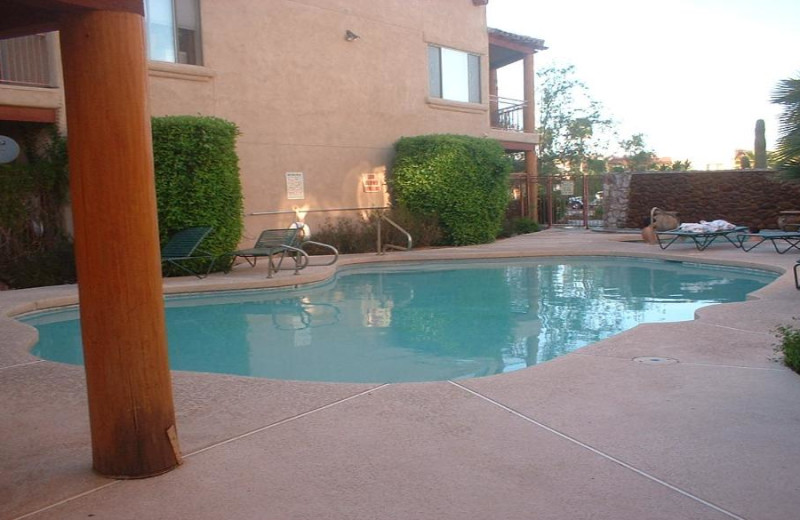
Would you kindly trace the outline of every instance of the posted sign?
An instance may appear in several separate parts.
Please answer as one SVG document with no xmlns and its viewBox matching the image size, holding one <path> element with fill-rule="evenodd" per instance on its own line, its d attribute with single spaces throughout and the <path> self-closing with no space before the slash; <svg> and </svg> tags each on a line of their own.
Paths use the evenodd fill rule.
<svg viewBox="0 0 800 520">
<path fill-rule="evenodd" d="M 286 180 L 287 198 L 291 200 L 304 199 L 304 176 L 303 172 L 286 172 Z"/>
<path fill-rule="evenodd" d="M 366 173 L 362 175 L 362 185 L 364 193 L 380 193 L 382 190 L 382 184 L 380 175 L 375 173 Z"/>
</svg>

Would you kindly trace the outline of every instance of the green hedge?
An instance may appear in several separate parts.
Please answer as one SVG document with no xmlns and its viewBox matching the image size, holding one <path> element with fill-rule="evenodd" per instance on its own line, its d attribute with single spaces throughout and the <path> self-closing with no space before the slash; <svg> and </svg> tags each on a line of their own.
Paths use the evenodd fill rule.
<svg viewBox="0 0 800 520">
<path fill-rule="evenodd" d="M 169 116 L 152 118 L 154 157 L 160 238 L 162 245 L 176 232 L 187 227 L 202 226 L 211 226 L 215 229 L 202 244 L 202 249 L 218 255 L 235 249 L 241 237 L 243 229 L 243 200 L 235 142 L 239 129 L 233 123 L 214 117 L 180 116 Z"/>
<path fill-rule="evenodd" d="M 465 245 L 492 242 L 500 233 L 510 195 L 509 182 L 511 163 L 498 143 L 493 140 L 456 135 L 428 135 L 400 139 L 395 145 L 395 159 L 387 180 L 395 204 L 417 214 L 437 217 L 446 243 L 453 245 Z"/>
</svg>

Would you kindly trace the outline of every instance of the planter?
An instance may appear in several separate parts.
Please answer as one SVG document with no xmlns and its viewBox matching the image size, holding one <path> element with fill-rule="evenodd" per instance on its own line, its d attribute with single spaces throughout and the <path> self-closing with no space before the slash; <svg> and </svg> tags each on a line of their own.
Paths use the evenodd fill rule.
<svg viewBox="0 0 800 520">
<path fill-rule="evenodd" d="M 777 221 L 779 229 L 786 231 L 800 231 L 800 211 L 781 211 Z"/>
</svg>

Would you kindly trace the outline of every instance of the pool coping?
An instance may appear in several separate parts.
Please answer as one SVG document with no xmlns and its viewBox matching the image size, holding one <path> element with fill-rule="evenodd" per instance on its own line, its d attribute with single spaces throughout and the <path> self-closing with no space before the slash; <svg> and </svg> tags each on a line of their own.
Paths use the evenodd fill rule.
<svg viewBox="0 0 800 520">
<path fill-rule="evenodd" d="M 0 292 L 0 385 L 12 399 L 0 406 L 7 420 L 0 428 L 9 453 L 21 452 L 0 467 L 0 492 L 10 490 L 12 497 L 5 509 L 0 505 L 0 518 L 80 518 L 88 511 L 147 516 L 162 507 L 169 511 L 174 495 L 198 486 L 212 494 L 228 492 L 237 500 L 220 499 L 218 505 L 196 496 L 194 518 L 217 518 L 223 504 L 235 516 L 252 518 L 252 507 L 263 502 L 222 480 L 210 485 L 209 472 L 220 471 L 237 482 L 235 474 L 255 471 L 246 460 L 260 461 L 264 443 L 279 440 L 278 431 L 309 427 L 321 445 L 333 432 L 361 440 L 329 455 L 338 463 L 361 450 L 382 460 L 372 483 L 360 485 L 382 492 L 381 480 L 417 491 L 415 500 L 437 515 L 415 517 L 464 518 L 442 508 L 454 498 L 416 487 L 405 478 L 426 478 L 445 470 L 456 484 L 446 490 L 469 504 L 479 481 L 497 482 L 461 459 L 407 461 L 382 457 L 366 448 L 383 430 L 375 419 L 391 408 L 397 431 L 431 444 L 452 442 L 479 460 L 484 449 L 509 450 L 497 431 L 450 410 L 466 408 L 495 420 L 504 427 L 543 439 L 564 460 L 573 460 L 584 469 L 562 468 L 555 459 L 542 462 L 554 478 L 603 495 L 612 506 L 591 506 L 550 489 L 542 511 L 566 518 L 558 500 L 597 518 L 641 518 L 643 503 L 662 507 L 666 518 L 790 518 L 800 502 L 790 485 L 798 477 L 798 465 L 783 467 L 786 453 L 800 453 L 794 429 L 800 416 L 786 406 L 787 398 L 800 398 L 800 378 L 771 359 L 774 323 L 791 323 L 799 296 L 789 270 L 797 258 L 765 250 L 745 253 L 723 243 L 702 252 L 678 245 L 664 252 L 624 236 L 580 230 L 550 230 L 481 246 L 424 250 L 383 255 L 343 255 L 336 267 L 312 267 L 296 276 L 284 270 L 268 281 L 260 268 L 238 268 L 228 275 L 213 275 L 207 279 L 165 279 L 165 293 L 199 292 L 296 285 L 326 280 L 342 266 L 382 262 L 559 256 L 625 256 L 720 264 L 783 272 L 775 282 L 751 295 L 751 300 L 701 309 L 690 324 L 646 324 L 546 363 L 512 373 L 466 381 L 383 385 L 261 381 L 235 376 L 174 373 L 178 425 L 188 462 L 169 474 L 131 487 L 90 473 L 81 369 L 39 360 L 27 352 L 35 340 L 35 331 L 10 316 L 77 302 L 76 286 Z M 358 479 L 348 472 L 340 474 L 324 450 L 314 459 L 328 477 L 340 479 L 343 496 L 359 496 L 361 505 L 345 508 L 341 501 L 297 501 L 297 491 L 270 498 L 270 511 L 296 517 L 354 518 L 381 510 L 376 497 L 359 495 Z M 716 410 L 705 430 L 685 403 L 665 404 L 663 413 L 674 421 L 658 427 L 673 434 L 662 439 L 652 425 L 631 422 L 626 430 L 610 436 L 619 406 L 631 407 L 635 417 L 658 421 L 643 404 L 690 395 L 698 408 L 713 396 L 705 411 Z M 327 488 L 292 462 L 309 462 L 301 452 L 289 461 L 271 451 L 270 456 L 286 464 L 284 478 L 308 483 L 325 496 Z M 43 412 L 45 388 L 62 379 L 67 390 L 50 396 L 69 431 L 64 435 Z M 524 498 L 487 500 L 505 516 L 524 518 L 532 504 Z M 688 455 L 664 455 L 635 446 L 637 435 L 652 436 Z M 41 431 L 38 449 L 28 448 L 14 431 L 34 427 Z M 515 490 L 546 486 L 541 476 L 517 474 Z M 466 424 L 482 433 L 479 444 L 466 446 L 458 431 Z M 742 425 L 718 447 L 710 441 L 722 425 L 730 429 L 735 419 Z M 647 356 L 679 359 L 669 368 L 630 362 Z M 755 411 L 743 421 L 727 401 L 748 402 Z M 481 460 L 485 467 L 518 471 L 513 460 Z M 592 419 L 590 426 L 556 408 L 560 398 L 562 408 L 577 410 Z M 665 387 L 641 390 L 643 370 Z M 404 501 L 386 509 L 388 517 L 402 517 L 409 505 Z M 160 486 L 169 491 L 142 502 L 142 491 Z M 409 401 L 431 409 L 422 425 L 412 418 L 420 412 Z M 556 396 L 551 404 L 527 393 L 531 388 Z M 272 475 L 263 485 L 265 494 L 282 484 Z M 262 409 L 265 394 L 282 401 L 274 408 Z M 638 498 L 621 491 L 622 481 L 643 493 Z M 761 421 L 770 425 L 771 446 L 766 445 Z M 587 409 L 568 392 L 575 392 L 595 407 Z M 614 391 L 614 387 L 638 388 L 636 395 Z M 599 483 L 587 484 L 580 475 L 594 474 Z M 208 422 L 214 414 L 228 418 L 227 423 Z M 603 379 L 604 370 L 616 375 L 616 382 Z M 752 468 L 761 459 L 773 467 Z M 78 447 L 63 449 L 66 437 Z M 727 398 L 716 395 L 721 387 L 730 393 Z M 421 447 L 409 446 L 410 453 L 425 452 Z M 442 420 L 441 430 L 426 431 Z M 368 403 L 382 401 L 378 409 Z"/>
</svg>

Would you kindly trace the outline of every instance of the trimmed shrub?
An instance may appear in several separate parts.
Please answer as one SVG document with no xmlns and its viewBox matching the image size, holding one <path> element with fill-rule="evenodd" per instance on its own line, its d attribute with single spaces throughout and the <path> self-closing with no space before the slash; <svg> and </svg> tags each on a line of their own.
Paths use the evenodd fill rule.
<svg viewBox="0 0 800 520">
<path fill-rule="evenodd" d="M 235 141 L 239 130 L 233 123 L 214 117 L 180 116 L 168 116 L 152 118 L 154 156 L 160 239 L 162 246 L 176 232 L 189 227 L 200 226 L 213 226 L 213 230 L 200 247 L 213 254 L 222 254 L 235 250 L 243 230 L 243 199 Z"/>
<path fill-rule="evenodd" d="M 509 237 L 517 235 L 532 233 L 540 231 L 540 227 L 538 223 L 527 217 L 519 217 L 509 220 L 505 220 L 502 231 L 500 236 L 505 237 Z"/>
<path fill-rule="evenodd" d="M 395 145 L 395 159 L 387 182 L 396 205 L 422 217 L 436 217 L 440 224 L 445 245 L 465 245 L 491 242 L 500 234 L 510 194 L 509 181 L 511 163 L 497 141 L 475 137 L 444 134 L 402 138 Z"/>
</svg>

